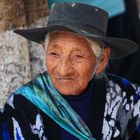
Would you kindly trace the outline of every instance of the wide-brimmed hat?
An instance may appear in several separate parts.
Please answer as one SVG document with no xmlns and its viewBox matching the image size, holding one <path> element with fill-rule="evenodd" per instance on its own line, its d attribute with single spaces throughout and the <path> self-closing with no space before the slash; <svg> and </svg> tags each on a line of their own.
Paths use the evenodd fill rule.
<svg viewBox="0 0 140 140">
<path fill-rule="evenodd" d="M 30 40 L 35 42 L 40 43 L 44 40 L 47 33 L 51 31 L 58 30 L 64 30 L 74 32 L 86 37 L 90 39 L 91 40 L 99 40 L 103 41 L 106 45 L 104 46 L 111 48 L 111 52 L 110 59 L 114 59 L 121 58 L 130 54 L 134 52 L 138 49 L 138 47 L 136 43 L 130 40 L 121 38 L 106 37 L 107 24 L 108 20 L 108 13 L 105 11 L 101 9 L 94 6 L 89 5 L 80 3 L 74 3 L 66 2 L 64 3 L 54 3 L 51 7 L 50 11 L 49 12 L 49 18 L 47 27 L 36 28 L 32 29 L 18 29 L 14 31 L 16 33 L 21 35 Z"/>
</svg>

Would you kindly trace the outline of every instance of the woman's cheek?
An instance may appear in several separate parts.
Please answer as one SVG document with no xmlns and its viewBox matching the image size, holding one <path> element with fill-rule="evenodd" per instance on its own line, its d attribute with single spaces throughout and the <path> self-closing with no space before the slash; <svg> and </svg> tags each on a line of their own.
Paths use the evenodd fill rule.
<svg viewBox="0 0 140 140">
<path fill-rule="evenodd" d="M 57 59 L 52 57 L 47 56 L 46 59 L 46 66 L 48 70 L 50 70 L 57 66 L 59 61 L 58 57 Z"/>
</svg>

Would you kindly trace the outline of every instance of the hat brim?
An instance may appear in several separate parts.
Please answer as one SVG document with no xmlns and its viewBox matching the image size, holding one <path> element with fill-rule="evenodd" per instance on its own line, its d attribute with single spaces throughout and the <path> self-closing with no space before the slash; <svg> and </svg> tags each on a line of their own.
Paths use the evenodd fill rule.
<svg viewBox="0 0 140 140">
<path fill-rule="evenodd" d="M 43 42 L 47 33 L 51 31 L 58 30 L 64 30 L 74 32 L 86 37 L 92 40 L 98 39 L 103 41 L 106 45 L 106 47 L 112 48 L 111 49 L 110 59 L 116 59 L 124 57 L 132 53 L 133 53 L 138 50 L 138 45 L 134 42 L 130 40 L 121 38 L 108 37 L 98 36 L 100 35 L 95 35 L 75 27 L 64 25 L 54 25 L 52 26 L 39 28 L 29 29 L 18 29 L 13 31 L 18 34 L 19 34 L 29 40 L 39 43 Z"/>
</svg>

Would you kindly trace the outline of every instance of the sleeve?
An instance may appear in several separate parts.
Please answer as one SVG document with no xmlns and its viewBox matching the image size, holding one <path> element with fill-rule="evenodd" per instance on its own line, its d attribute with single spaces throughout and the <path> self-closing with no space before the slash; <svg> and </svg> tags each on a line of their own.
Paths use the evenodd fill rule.
<svg viewBox="0 0 140 140">
<path fill-rule="evenodd" d="M 37 108 L 33 105 L 26 99 L 21 95 L 12 94 L 7 101 L 5 105 L 4 110 L 1 115 L 0 130 L 2 131 L 0 132 L 1 138 L 3 140 L 47 140 L 47 139 L 44 134 L 43 125 L 43 123 L 41 117 Z"/>
</svg>

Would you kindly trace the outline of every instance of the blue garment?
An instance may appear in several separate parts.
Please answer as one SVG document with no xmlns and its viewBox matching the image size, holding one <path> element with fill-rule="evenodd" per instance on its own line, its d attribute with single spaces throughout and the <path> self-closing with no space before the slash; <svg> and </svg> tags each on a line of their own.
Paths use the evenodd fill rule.
<svg viewBox="0 0 140 140">
<path fill-rule="evenodd" d="M 44 72 L 43 76 L 41 73 L 35 80 L 33 80 L 29 85 L 25 85 L 17 90 L 16 90 L 15 94 L 19 94 L 25 97 L 31 102 L 35 105 L 41 110 L 48 116 L 51 118 L 64 129 L 66 130 L 73 135 L 81 140 L 94 140 L 96 139 L 92 137 L 92 134 L 87 126 L 82 119 L 71 107 L 68 103 L 54 87 L 47 72 Z"/>
<path fill-rule="evenodd" d="M 109 13 L 109 17 L 112 17 L 120 14 L 124 12 L 125 11 L 125 7 L 124 0 L 48 0 L 48 3 L 49 7 L 50 7 L 52 3 L 57 2 L 76 2 L 83 3 L 96 6 L 107 11 Z"/>
<path fill-rule="evenodd" d="M 71 106 L 79 115 L 84 121 L 87 125 L 88 121 L 89 113 L 90 110 L 89 109 L 93 93 L 93 90 L 94 86 L 93 82 L 88 83 L 91 85 L 89 86 L 88 87 L 86 91 L 81 94 L 76 96 L 64 96 L 63 94 L 63 96 L 68 102 Z M 60 131 L 60 134 L 61 140 L 78 140 L 78 139 L 63 129 L 59 127 Z"/>
</svg>

